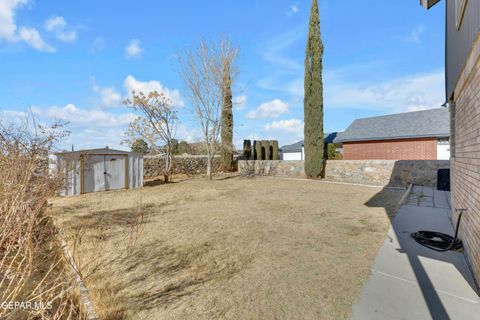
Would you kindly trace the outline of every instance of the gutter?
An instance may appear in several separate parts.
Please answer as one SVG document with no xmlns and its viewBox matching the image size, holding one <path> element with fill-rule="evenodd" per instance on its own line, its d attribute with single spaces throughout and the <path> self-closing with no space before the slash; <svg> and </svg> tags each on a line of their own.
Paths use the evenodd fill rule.
<svg viewBox="0 0 480 320">
<path fill-rule="evenodd" d="M 376 137 L 370 138 L 348 139 L 342 139 L 336 140 L 333 142 L 338 143 L 350 142 L 369 141 L 373 141 L 394 140 L 405 140 L 409 139 L 428 138 L 441 138 L 450 137 L 450 133 L 446 134 L 425 135 L 417 136 L 408 136 L 386 137 Z"/>
</svg>

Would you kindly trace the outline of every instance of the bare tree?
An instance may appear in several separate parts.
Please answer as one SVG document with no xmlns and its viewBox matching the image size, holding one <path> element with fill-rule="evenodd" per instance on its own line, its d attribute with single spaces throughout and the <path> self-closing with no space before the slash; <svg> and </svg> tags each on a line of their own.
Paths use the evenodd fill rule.
<svg viewBox="0 0 480 320">
<path fill-rule="evenodd" d="M 125 100 L 124 104 L 141 112 L 141 115 L 130 124 L 128 130 L 125 134 L 125 139 L 123 142 L 131 143 L 139 138 L 146 140 L 154 148 L 161 146 L 161 152 L 163 153 L 165 161 L 164 172 L 164 178 L 165 182 L 169 182 L 171 178 L 173 166 L 173 161 L 172 157 L 177 125 L 177 112 L 174 107 L 172 99 L 164 93 L 159 93 L 154 91 L 147 94 L 132 92 L 132 99 Z"/>
<path fill-rule="evenodd" d="M 220 37 L 217 41 L 211 42 L 205 41 L 201 41 L 197 47 L 192 49 L 188 49 L 182 54 L 178 55 L 180 68 L 190 101 L 201 126 L 203 136 L 207 151 L 207 177 L 212 180 L 212 164 L 214 156 L 220 150 L 219 138 L 222 122 L 221 124 L 222 96 L 225 91 L 233 82 L 238 72 L 236 65 L 239 49 L 233 46 L 227 37 Z M 226 82 L 225 70 L 229 70 L 230 74 L 230 81 Z"/>
</svg>

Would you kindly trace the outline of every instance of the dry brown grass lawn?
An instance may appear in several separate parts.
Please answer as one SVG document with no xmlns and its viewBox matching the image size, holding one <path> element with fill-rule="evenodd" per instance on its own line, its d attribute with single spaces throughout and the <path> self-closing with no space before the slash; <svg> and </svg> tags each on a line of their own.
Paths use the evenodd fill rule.
<svg viewBox="0 0 480 320">
<path fill-rule="evenodd" d="M 201 179 L 193 179 L 173 184 L 148 187 L 138 190 L 99 193 L 53 200 L 52 214 L 70 236 L 80 224 L 87 228 L 78 252 L 85 262 L 102 258 L 105 264 L 86 280 L 96 309 L 102 319 L 346 319 L 363 282 L 367 278 L 375 255 L 383 240 L 402 191 L 315 182 L 267 178 L 234 178 L 211 182 Z M 127 230 L 138 218 L 140 211 L 144 216 L 138 241 L 126 241 L 130 234 Z"/>
</svg>

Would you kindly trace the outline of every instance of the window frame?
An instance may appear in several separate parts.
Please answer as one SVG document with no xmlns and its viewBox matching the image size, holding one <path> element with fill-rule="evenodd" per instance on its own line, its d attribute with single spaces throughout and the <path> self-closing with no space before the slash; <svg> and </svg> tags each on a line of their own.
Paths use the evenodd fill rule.
<svg viewBox="0 0 480 320">
<path fill-rule="evenodd" d="M 440 145 L 449 145 L 450 147 L 450 138 L 448 137 L 441 137 L 437 138 L 437 144 Z"/>
</svg>

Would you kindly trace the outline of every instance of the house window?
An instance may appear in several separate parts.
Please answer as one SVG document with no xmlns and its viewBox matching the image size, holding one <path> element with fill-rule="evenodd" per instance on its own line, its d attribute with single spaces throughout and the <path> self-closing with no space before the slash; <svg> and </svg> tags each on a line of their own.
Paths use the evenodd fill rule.
<svg viewBox="0 0 480 320">
<path fill-rule="evenodd" d="M 449 145 L 450 143 L 450 139 L 448 137 L 444 137 L 442 138 L 438 138 L 438 145 Z"/>
<path fill-rule="evenodd" d="M 460 28 L 463 18 L 466 6 L 468 0 L 455 0 L 455 8 L 456 22 L 456 26 L 457 30 L 460 29 Z"/>
</svg>

